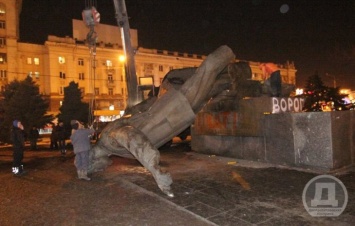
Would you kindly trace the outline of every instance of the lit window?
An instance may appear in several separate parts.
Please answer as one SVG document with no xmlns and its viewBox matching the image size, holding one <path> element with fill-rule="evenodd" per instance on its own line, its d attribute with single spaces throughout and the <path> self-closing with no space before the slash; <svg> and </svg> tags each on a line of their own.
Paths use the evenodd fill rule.
<svg viewBox="0 0 355 226">
<path fill-rule="evenodd" d="M 64 64 L 65 62 L 65 58 L 60 56 L 58 59 L 60 64 Z"/>
<path fill-rule="evenodd" d="M 112 61 L 110 60 L 106 60 L 106 66 L 108 67 L 112 67 Z"/>
<path fill-rule="evenodd" d="M 27 64 L 32 64 L 32 58 L 27 58 Z"/>
<path fill-rule="evenodd" d="M 31 77 L 32 77 L 33 73 L 32 72 L 28 72 L 28 76 Z"/>
<path fill-rule="evenodd" d="M 61 105 L 62 107 L 63 101 L 58 102 L 60 103 L 60 107 Z"/>
<path fill-rule="evenodd" d="M 84 73 L 79 73 L 79 80 L 84 80 Z"/>
<path fill-rule="evenodd" d="M 40 73 L 38 72 L 34 72 L 35 78 L 38 79 L 40 78 Z"/>
<path fill-rule="evenodd" d="M 0 56 L 0 64 L 4 64 L 5 62 L 5 56 L 1 55 Z"/>
<path fill-rule="evenodd" d="M 4 16 L 6 12 L 5 7 L 6 6 L 2 3 L 0 3 L 0 16 Z"/>
<path fill-rule="evenodd" d="M 84 66 L 84 59 L 80 58 L 78 60 L 78 65 L 80 66 Z"/>
<path fill-rule="evenodd" d="M 39 58 L 34 58 L 34 63 L 35 65 L 39 65 Z"/>
</svg>

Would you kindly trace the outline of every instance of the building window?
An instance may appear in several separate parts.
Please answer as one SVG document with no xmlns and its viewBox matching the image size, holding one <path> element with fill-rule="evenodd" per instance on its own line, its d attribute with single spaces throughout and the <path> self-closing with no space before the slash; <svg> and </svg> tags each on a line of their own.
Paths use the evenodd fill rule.
<svg viewBox="0 0 355 226">
<path fill-rule="evenodd" d="M 159 65 L 159 71 L 161 71 L 162 73 L 163 69 L 163 65 Z"/>
<path fill-rule="evenodd" d="M 95 88 L 94 90 L 94 94 L 97 95 L 99 95 L 99 88 Z"/>
<path fill-rule="evenodd" d="M 34 63 L 35 65 L 39 65 L 39 58 L 34 58 L 33 61 L 34 59 Z"/>
<path fill-rule="evenodd" d="M 123 96 L 124 92 L 124 88 L 121 88 L 121 93 Z"/>
<path fill-rule="evenodd" d="M 34 72 L 35 78 L 38 79 L 40 78 L 40 73 L 38 72 Z"/>
<path fill-rule="evenodd" d="M 108 81 L 112 81 L 111 82 L 113 81 L 113 75 L 112 74 L 108 74 Z"/>
<path fill-rule="evenodd" d="M 108 67 L 112 67 L 112 61 L 110 60 L 106 60 L 106 66 Z"/>
<path fill-rule="evenodd" d="M 5 29 L 6 28 L 5 23 L 6 25 L 5 21 L 1 20 L 0 21 L 0 29 Z"/>
<path fill-rule="evenodd" d="M 2 3 L 0 3 L 0 16 L 5 16 L 6 10 L 5 9 L 5 5 Z"/>
<path fill-rule="evenodd" d="M 173 66 L 169 66 L 169 69 L 170 71 L 173 70 Z"/>
<path fill-rule="evenodd" d="M 113 94 L 113 88 L 109 88 L 108 90 L 108 94 L 112 96 Z"/>
<path fill-rule="evenodd" d="M 84 80 L 84 73 L 79 73 L 79 80 Z"/>
<path fill-rule="evenodd" d="M 6 54 L 0 54 L 0 64 L 5 64 L 6 62 Z"/>
<path fill-rule="evenodd" d="M 61 72 L 60 71 L 59 76 L 61 79 L 65 79 L 66 76 L 64 72 Z"/>
<path fill-rule="evenodd" d="M 59 94 L 62 95 L 64 95 L 64 87 L 62 86 L 60 86 L 59 90 Z"/>
<path fill-rule="evenodd" d="M 65 62 L 65 58 L 60 56 L 59 58 L 58 56 L 58 60 L 59 64 L 64 64 Z"/>
<path fill-rule="evenodd" d="M 80 66 L 84 66 L 84 59 L 80 58 L 78 60 L 78 65 Z"/>
<path fill-rule="evenodd" d="M 32 64 L 32 58 L 27 58 L 27 64 Z"/>
<path fill-rule="evenodd" d="M 6 38 L 2 37 L 0 37 L 0 47 L 4 47 L 6 44 Z"/>
<path fill-rule="evenodd" d="M 0 79 L 3 80 L 7 78 L 7 71 L 5 70 L 0 70 Z"/>
</svg>

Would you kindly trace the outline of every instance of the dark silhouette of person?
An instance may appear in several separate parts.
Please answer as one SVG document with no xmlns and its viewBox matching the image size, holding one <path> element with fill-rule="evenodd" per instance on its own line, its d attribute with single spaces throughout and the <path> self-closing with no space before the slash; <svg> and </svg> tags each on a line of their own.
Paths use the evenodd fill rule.
<svg viewBox="0 0 355 226">
<path fill-rule="evenodd" d="M 66 146 L 65 142 L 66 136 L 66 132 L 64 127 L 64 123 L 63 122 L 59 122 L 59 123 L 56 128 L 57 137 L 58 141 L 58 147 L 62 155 L 65 155 L 66 153 Z"/>
<path fill-rule="evenodd" d="M 33 150 L 37 150 L 37 141 L 39 137 L 39 132 L 36 126 L 33 126 L 29 133 L 29 136 L 28 137 L 30 141 L 30 149 Z"/>
<path fill-rule="evenodd" d="M 22 161 L 23 159 L 25 144 L 25 139 L 24 128 L 20 120 L 14 120 L 13 122 L 13 126 L 11 132 L 11 139 L 13 147 L 13 160 L 12 173 L 17 176 L 21 176 L 25 173 Z"/>
<path fill-rule="evenodd" d="M 53 150 L 58 150 L 58 144 L 57 131 L 56 133 L 57 126 L 53 124 L 52 127 L 52 131 L 50 137 L 50 149 Z"/>
</svg>

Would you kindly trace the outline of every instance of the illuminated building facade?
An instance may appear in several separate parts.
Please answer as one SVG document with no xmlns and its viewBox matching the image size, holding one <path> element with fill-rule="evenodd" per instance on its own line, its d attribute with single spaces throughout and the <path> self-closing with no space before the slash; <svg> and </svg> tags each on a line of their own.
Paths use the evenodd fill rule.
<svg viewBox="0 0 355 226">
<path fill-rule="evenodd" d="M 83 95 L 83 100 L 87 102 L 94 100 L 94 110 L 108 110 L 112 108 L 119 110 L 125 109 L 127 94 L 125 79 L 125 64 L 121 57 L 124 55 L 119 27 L 101 24 L 94 28 L 98 36 L 95 54 L 89 48 L 85 40 L 89 31 L 82 20 L 72 20 L 73 32 L 73 37 L 58 37 L 50 35 L 43 45 L 18 42 L 19 36 L 19 17 L 22 5 L 22 0 L 0 0 L 0 80 L 1 90 L 7 84 L 15 79 L 22 80 L 29 76 L 39 85 L 40 93 L 49 99 L 50 105 L 48 113 L 56 115 L 63 99 L 64 93 L 64 87 L 68 86 L 71 81 L 78 83 Z M 188 67 L 198 67 L 206 56 L 153 49 L 146 49 L 138 45 L 138 31 L 131 28 L 131 42 L 135 52 L 136 73 L 139 85 L 150 85 L 159 86 L 162 79 L 170 70 Z M 295 84 L 296 69 L 292 62 L 280 65 L 283 82 Z M 249 62 L 253 74 L 252 79 L 261 80 L 261 72 L 258 66 L 260 62 Z"/>
</svg>

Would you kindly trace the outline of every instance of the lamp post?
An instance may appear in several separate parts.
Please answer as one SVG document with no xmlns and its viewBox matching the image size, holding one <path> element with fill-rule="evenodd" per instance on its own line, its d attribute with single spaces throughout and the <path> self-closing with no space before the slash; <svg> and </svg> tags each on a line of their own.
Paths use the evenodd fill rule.
<svg viewBox="0 0 355 226">
<path fill-rule="evenodd" d="M 128 98 L 125 91 L 125 88 L 127 88 L 127 80 L 126 76 L 127 78 L 126 61 L 126 57 L 124 55 L 120 55 L 118 59 L 122 66 L 122 83 L 124 88 L 123 89 L 122 94 L 123 98 L 123 102 L 124 108 L 127 108 L 127 98 Z"/>
</svg>

